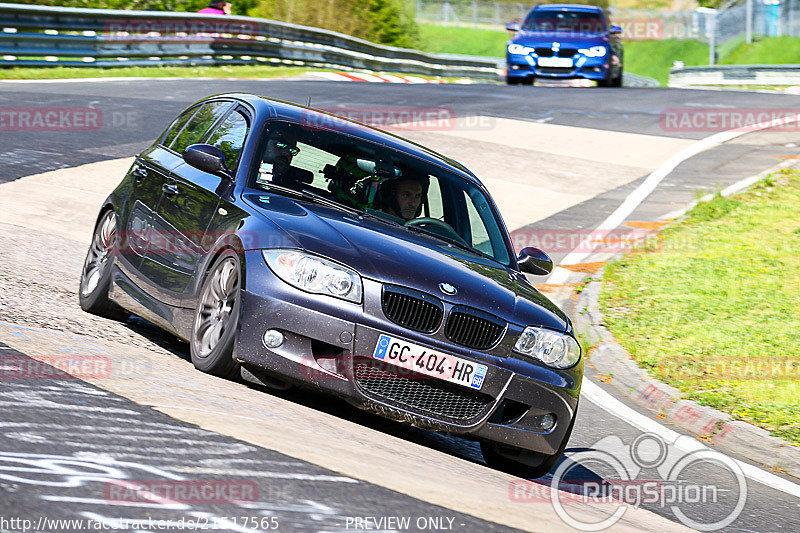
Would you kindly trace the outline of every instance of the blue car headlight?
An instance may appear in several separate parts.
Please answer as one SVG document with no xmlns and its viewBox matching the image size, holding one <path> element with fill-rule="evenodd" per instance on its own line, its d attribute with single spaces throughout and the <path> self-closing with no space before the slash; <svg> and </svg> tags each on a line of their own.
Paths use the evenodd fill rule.
<svg viewBox="0 0 800 533">
<path fill-rule="evenodd" d="M 516 55 L 528 55 L 536 50 L 534 48 L 518 44 L 519 43 L 513 43 L 508 45 L 507 49 L 509 54 Z"/>
<path fill-rule="evenodd" d="M 579 360 L 581 353 L 581 348 L 573 337 L 554 331 L 533 326 L 529 326 L 524 329 L 513 349 L 516 353 L 536 359 L 550 366 L 561 369 L 565 369 L 574 366 Z"/>
<path fill-rule="evenodd" d="M 296 250 L 262 250 L 262 254 L 270 269 L 283 281 L 297 288 L 311 293 L 328 295 L 357 303 L 361 302 L 362 292 L 362 283 L 360 275 L 355 271 L 349 268 L 318 256 Z"/>
<path fill-rule="evenodd" d="M 605 46 L 599 45 L 598 46 L 594 46 L 590 48 L 586 48 L 578 49 L 578 52 L 588 57 L 602 57 L 606 55 L 609 49 Z"/>
</svg>

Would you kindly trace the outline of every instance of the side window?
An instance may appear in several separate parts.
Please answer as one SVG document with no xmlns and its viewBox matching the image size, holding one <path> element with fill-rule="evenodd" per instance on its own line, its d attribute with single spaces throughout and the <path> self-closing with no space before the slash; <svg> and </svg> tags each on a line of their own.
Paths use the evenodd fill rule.
<svg viewBox="0 0 800 533">
<path fill-rule="evenodd" d="M 238 159 L 248 132 L 248 125 L 247 120 L 243 114 L 237 110 L 232 113 L 220 124 L 207 141 L 208 144 L 218 147 L 225 154 L 225 160 L 229 169 L 235 171 L 238 165 Z"/>
<path fill-rule="evenodd" d="M 493 253 L 492 247 L 487 230 L 481 217 L 471 198 L 465 192 L 465 202 L 469 219 L 471 234 L 471 242 L 468 243 L 476 249 L 490 255 Z"/>
<path fill-rule="evenodd" d="M 209 102 L 201 107 L 188 122 L 172 143 L 170 148 L 180 154 L 190 145 L 201 142 L 205 134 L 214 123 L 233 105 L 232 102 Z"/>
<path fill-rule="evenodd" d="M 198 109 L 198 107 L 193 107 L 182 114 L 175 120 L 169 128 L 169 130 L 162 143 L 163 146 L 169 146 L 178 134 Z"/>
<path fill-rule="evenodd" d="M 444 213 L 441 189 L 438 178 L 432 175 L 429 178 L 429 184 L 427 196 L 428 214 L 429 217 L 443 220 Z"/>
</svg>

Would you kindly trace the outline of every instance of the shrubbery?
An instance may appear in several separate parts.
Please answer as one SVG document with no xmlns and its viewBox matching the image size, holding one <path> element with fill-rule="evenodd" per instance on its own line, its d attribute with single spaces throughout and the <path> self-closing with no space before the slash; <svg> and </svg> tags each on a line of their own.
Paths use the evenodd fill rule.
<svg viewBox="0 0 800 533">
<path fill-rule="evenodd" d="M 383 44 L 404 47 L 413 47 L 419 44 L 419 31 L 414 18 L 414 4 L 405 0 L 231 0 L 233 14 L 259 17 L 328 29 Z M 16 3 L 69 7 L 193 12 L 207 6 L 209 0 L 21 0 Z"/>
</svg>

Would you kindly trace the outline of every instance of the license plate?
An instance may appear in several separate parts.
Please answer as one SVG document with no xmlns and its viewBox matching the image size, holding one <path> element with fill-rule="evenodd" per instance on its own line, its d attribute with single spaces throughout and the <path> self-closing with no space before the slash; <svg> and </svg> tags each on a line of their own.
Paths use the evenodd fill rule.
<svg viewBox="0 0 800 533">
<path fill-rule="evenodd" d="M 549 57 L 539 57 L 538 60 L 538 66 L 547 67 L 558 67 L 567 68 L 573 66 L 573 58 Z"/>
<path fill-rule="evenodd" d="M 374 350 L 373 357 L 395 366 L 421 374 L 475 389 L 480 390 L 487 372 L 487 366 L 454 356 L 446 354 L 396 338 L 381 334 Z"/>
</svg>

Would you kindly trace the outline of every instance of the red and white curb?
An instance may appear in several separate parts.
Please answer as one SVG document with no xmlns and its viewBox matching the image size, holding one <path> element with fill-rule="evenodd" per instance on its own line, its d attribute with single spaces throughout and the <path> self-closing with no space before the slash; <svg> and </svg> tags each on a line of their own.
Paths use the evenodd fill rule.
<svg viewBox="0 0 800 533">
<path fill-rule="evenodd" d="M 426 83 L 445 83 L 440 80 L 435 80 L 414 76 L 401 76 L 386 74 L 379 74 L 332 72 L 308 72 L 309 75 L 322 78 L 333 81 L 346 81 L 369 82 L 376 83 L 380 82 L 385 83 L 411 83 L 415 84 Z"/>
</svg>

